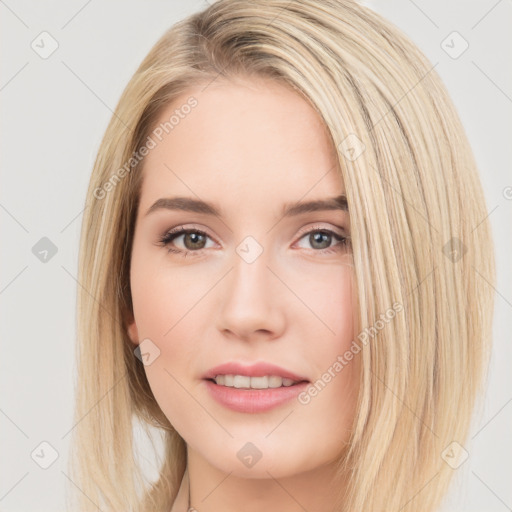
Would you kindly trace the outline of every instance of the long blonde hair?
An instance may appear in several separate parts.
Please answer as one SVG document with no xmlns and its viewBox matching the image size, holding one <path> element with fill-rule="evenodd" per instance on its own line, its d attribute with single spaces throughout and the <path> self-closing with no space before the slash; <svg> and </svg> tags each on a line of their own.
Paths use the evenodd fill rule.
<svg viewBox="0 0 512 512">
<path fill-rule="evenodd" d="M 382 17 L 350 0 L 221 0 L 171 27 L 152 48 L 125 89 L 103 139 L 90 180 L 80 242 L 78 302 L 77 398 L 72 442 L 71 475 L 80 510 L 169 511 L 177 492 L 186 466 L 185 443 L 165 417 L 152 394 L 141 362 L 135 356 L 125 327 L 132 313 L 129 277 L 130 260 L 145 145 L 163 108 L 195 84 L 207 85 L 217 77 L 257 76 L 279 81 L 301 94 L 318 112 L 336 149 L 350 212 L 353 255 L 358 299 L 357 321 L 360 331 L 376 325 L 379 315 L 398 302 L 403 310 L 363 348 L 359 402 L 347 453 L 339 463 L 340 473 L 351 476 L 336 511 L 433 511 L 440 505 L 455 471 L 449 457 L 463 455 L 476 402 L 484 386 L 490 352 L 493 304 L 494 254 L 484 198 L 473 156 L 456 112 L 435 70 L 413 43 Z M 150 483 L 143 474 L 136 456 L 133 428 L 134 419 L 163 433 L 165 448 L 157 479 Z"/>
</svg>

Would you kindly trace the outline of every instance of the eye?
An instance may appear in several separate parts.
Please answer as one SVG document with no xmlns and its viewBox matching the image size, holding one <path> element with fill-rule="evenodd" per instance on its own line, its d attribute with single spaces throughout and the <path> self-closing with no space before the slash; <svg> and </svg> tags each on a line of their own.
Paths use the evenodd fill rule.
<svg viewBox="0 0 512 512">
<path fill-rule="evenodd" d="M 169 253 L 174 253 L 182 255 L 183 257 L 200 255 L 203 249 L 207 249 L 213 246 L 208 244 L 208 240 L 213 241 L 209 235 L 201 230 L 193 228 L 185 228 L 181 226 L 165 233 L 159 240 L 158 245 L 166 247 Z M 330 253 L 340 251 L 346 249 L 350 244 L 350 237 L 345 237 L 331 230 L 325 228 L 315 227 L 301 236 L 298 243 L 299 247 L 317 252 Z M 304 239 L 311 247 L 304 247 L 300 242 Z"/>
<path fill-rule="evenodd" d="M 208 239 L 212 240 L 206 233 L 200 230 L 196 229 L 179 227 L 174 230 L 167 232 L 160 240 L 158 244 L 168 248 L 168 252 L 183 254 L 185 256 L 198 252 L 209 247 L 207 244 Z M 176 248 L 174 244 L 181 246 Z M 182 240 L 178 243 L 177 243 L 180 239 Z"/>
<path fill-rule="evenodd" d="M 342 250 L 350 244 L 350 237 L 345 237 L 331 230 L 323 228 L 316 228 L 309 231 L 301 237 L 299 241 L 304 240 L 310 244 L 311 248 L 317 252 L 323 251 L 326 252 L 335 252 L 338 250 Z M 333 246 L 331 243 L 335 241 L 338 243 Z"/>
</svg>

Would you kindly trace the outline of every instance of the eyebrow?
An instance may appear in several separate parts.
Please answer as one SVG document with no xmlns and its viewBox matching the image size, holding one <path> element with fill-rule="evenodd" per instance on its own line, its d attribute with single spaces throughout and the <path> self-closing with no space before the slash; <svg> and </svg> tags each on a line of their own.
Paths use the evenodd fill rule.
<svg viewBox="0 0 512 512">
<path fill-rule="evenodd" d="M 184 211 L 222 217 L 221 213 L 218 207 L 211 203 L 206 202 L 202 200 L 186 197 L 174 197 L 170 198 L 160 198 L 149 208 L 145 215 L 146 216 L 153 212 L 163 209 L 170 210 Z M 312 212 L 319 211 L 339 210 L 348 212 L 348 205 L 346 195 L 343 194 L 336 197 L 315 200 L 304 202 L 299 201 L 285 204 L 282 213 L 282 217 L 290 217 Z"/>
</svg>

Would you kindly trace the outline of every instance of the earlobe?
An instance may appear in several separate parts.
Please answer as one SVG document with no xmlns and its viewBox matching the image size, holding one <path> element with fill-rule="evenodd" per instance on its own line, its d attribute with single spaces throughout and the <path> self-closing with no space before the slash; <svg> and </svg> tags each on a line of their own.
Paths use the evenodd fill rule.
<svg viewBox="0 0 512 512">
<path fill-rule="evenodd" d="M 130 338 L 131 342 L 135 345 L 139 345 L 139 343 L 138 330 L 134 319 L 129 322 L 127 330 L 128 335 Z"/>
</svg>

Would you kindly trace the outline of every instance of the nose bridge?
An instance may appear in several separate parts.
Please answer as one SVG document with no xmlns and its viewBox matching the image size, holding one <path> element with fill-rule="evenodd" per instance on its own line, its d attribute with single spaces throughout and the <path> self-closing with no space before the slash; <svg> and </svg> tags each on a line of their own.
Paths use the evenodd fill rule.
<svg viewBox="0 0 512 512">
<path fill-rule="evenodd" d="M 267 331 L 275 334 L 282 329 L 284 322 L 284 315 L 278 303 L 279 298 L 278 281 L 269 269 L 272 251 L 268 250 L 253 237 L 247 237 L 236 247 L 232 262 L 232 269 L 223 288 L 220 319 L 220 329 L 228 330 L 244 338 L 250 337 L 256 331 Z"/>
<path fill-rule="evenodd" d="M 230 294 L 241 303 L 247 301 L 260 308 L 263 304 L 259 302 L 263 300 L 265 304 L 269 305 L 270 291 L 272 284 L 269 279 L 270 272 L 268 268 L 271 251 L 258 242 L 254 237 L 248 235 L 236 248 L 233 257 L 233 270 L 230 283 Z"/>
</svg>

